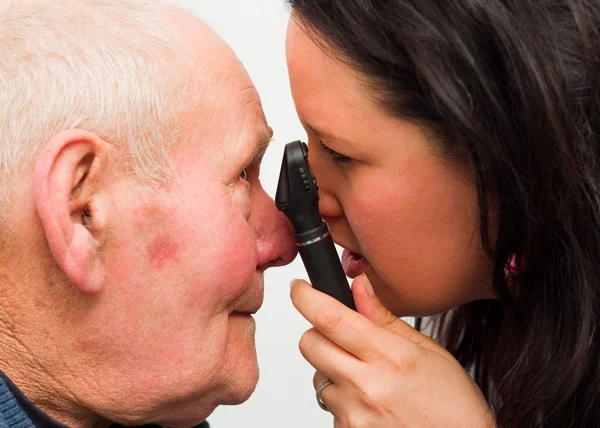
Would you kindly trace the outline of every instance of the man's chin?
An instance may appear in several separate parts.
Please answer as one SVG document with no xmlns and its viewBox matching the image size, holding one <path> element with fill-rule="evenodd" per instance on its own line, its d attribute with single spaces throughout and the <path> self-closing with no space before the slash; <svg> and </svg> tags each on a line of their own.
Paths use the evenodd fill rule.
<svg viewBox="0 0 600 428">
<path fill-rule="evenodd" d="M 255 392 L 259 377 L 259 368 L 255 357 L 252 362 L 248 360 L 244 363 L 245 367 L 239 367 L 238 370 L 239 375 L 230 383 L 229 392 L 220 403 L 224 405 L 238 405 L 247 401 L 251 396 Z"/>
<path fill-rule="evenodd" d="M 240 373 L 236 379 L 229 383 L 229 385 L 219 393 L 218 399 L 211 405 L 204 409 L 206 411 L 201 416 L 196 413 L 195 415 L 190 414 L 183 416 L 180 412 L 181 419 L 173 418 L 174 419 L 160 421 L 160 426 L 167 426 L 171 428 L 189 428 L 196 427 L 209 418 L 216 408 L 222 405 L 238 405 L 247 401 L 255 391 L 258 380 L 258 369 L 256 364 L 253 373 L 250 372 L 253 370 L 246 369 L 245 373 Z M 208 404 L 205 400 L 204 405 Z M 186 408 L 189 412 L 190 407 Z"/>
<path fill-rule="evenodd" d="M 259 372 L 255 340 L 255 322 L 252 315 L 233 313 L 229 317 L 228 322 L 227 341 L 224 348 L 225 352 L 221 354 L 218 371 L 213 381 L 213 392 L 211 396 L 211 401 L 215 406 L 222 405 L 237 405 L 246 402 L 255 390 L 258 382 Z"/>
</svg>

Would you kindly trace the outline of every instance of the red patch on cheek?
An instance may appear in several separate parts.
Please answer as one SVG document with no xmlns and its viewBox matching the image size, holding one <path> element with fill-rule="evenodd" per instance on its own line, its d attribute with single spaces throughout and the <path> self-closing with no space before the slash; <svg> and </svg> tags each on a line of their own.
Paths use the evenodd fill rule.
<svg viewBox="0 0 600 428">
<path fill-rule="evenodd" d="M 157 268 L 157 269 L 162 267 L 168 262 L 176 259 L 179 251 L 179 246 L 167 235 L 161 235 L 153 240 L 153 242 L 148 246 L 147 251 L 148 257 L 153 267 Z"/>
</svg>

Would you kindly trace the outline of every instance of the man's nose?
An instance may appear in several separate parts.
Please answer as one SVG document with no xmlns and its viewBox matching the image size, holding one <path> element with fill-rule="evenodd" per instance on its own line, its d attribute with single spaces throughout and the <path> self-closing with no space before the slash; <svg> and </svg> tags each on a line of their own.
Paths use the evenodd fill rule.
<svg viewBox="0 0 600 428">
<path fill-rule="evenodd" d="M 287 265 L 294 260 L 298 252 L 293 233 L 293 228 L 286 216 L 277 209 L 273 199 L 261 188 L 259 194 L 254 195 L 254 205 L 251 218 L 257 236 L 258 264 L 258 269 L 265 270 L 271 267 Z"/>
</svg>

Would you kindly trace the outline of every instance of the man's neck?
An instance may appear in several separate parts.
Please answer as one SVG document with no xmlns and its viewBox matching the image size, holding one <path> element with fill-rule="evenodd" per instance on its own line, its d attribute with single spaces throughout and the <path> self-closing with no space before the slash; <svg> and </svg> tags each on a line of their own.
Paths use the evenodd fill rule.
<svg viewBox="0 0 600 428">
<path fill-rule="evenodd" d="M 26 339 L 21 335 L 13 322 L 5 319 L 6 308 L 4 308 L 0 321 L 0 369 L 31 403 L 50 418 L 69 427 L 78 428 L 101 427 L 109 426 L 108 422 L 98 417 L 84 407 L 80 405 L 64 381 L 70 379 L 70 372 L 66 364 L 61 367 L 56 363 L 57 359 L 43 361 L 36 356 L 43 350 L 57 349 L 57 345 L 42 341 L 36 342 L 30 337 Z M 60 383 L 56 373 L 69 374 L 66 378 L 62 378 Z"/>
</svg>

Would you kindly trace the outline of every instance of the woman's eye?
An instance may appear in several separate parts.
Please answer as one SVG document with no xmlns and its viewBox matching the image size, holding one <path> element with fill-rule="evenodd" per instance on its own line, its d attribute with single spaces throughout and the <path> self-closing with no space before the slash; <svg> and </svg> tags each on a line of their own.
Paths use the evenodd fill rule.
<svg viewBox="0 0 600 428">
<path fill-rule="evenodd" d="M 347 164 L 351 163 L 353 159 L 344 155 L 341 154 L 333 150 L 327 146 L 321 141 L 320 142 L 321 148 L 328 154 L 335 163 L 342 164 Z"/>
<path fill-rule="evenodd" d="M 239 179 L 246 181 L 247 179 L 247 173 L 246 169 L 243 169 L 239 175 Z"/>
</svg>

